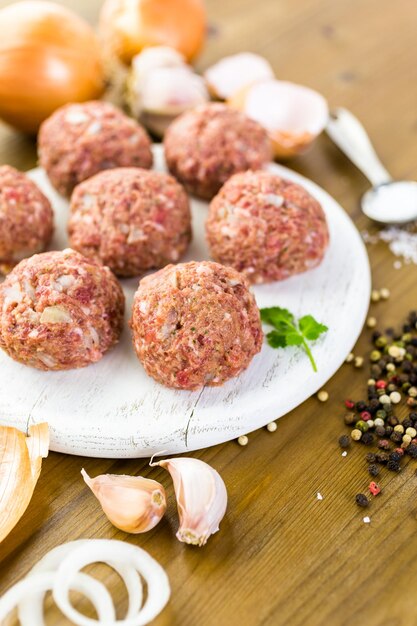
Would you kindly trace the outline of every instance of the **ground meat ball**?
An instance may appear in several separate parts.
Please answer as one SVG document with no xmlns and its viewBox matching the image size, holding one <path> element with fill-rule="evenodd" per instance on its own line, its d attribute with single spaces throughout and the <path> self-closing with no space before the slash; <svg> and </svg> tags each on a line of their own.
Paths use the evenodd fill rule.
<svg viewBox="0 0 417 626">
<path fill-rule="evenodd" d="M 200 106 L 179 116 L 168 129 L 164 142 L 166 160 L 171 173 L 179 179 L 191 193 L 210 200 L 231 175 L 249 169 L 259 169 L 272 159 L 272 155 L 270 141 L 265 130 L 256 122 L 248 118 L 243 114 L 220 103 L 213 103 Z"/>
<path fill-rule="evenodd" d="M 38 144 L 40 164 L 46 171 L 53 185 L 61 194 L 69 196 L 76 185 L 100 171 L 117 167 L 135 167 L 150 168 L 153 161 L 150 140 L 143 128 L 136 122 L 110 103 L 94 101 L 81 104 L 69 104 L 60 108 L 41 125 Z"/>
<path fill-rule="evenodd" d="M 172 265 L 142 279 L 135 296 L 131 323 L 135 349 L 147 373 L 159 382 L 169 387 L 190 390 L 194 390 L 206 385 L 213 386 L 222 384 L 248 367 L 254 355 L 260 351 L 263 337 L 258 309 L 245 278 L 233 269 L 211 262 L 191 262 L 186 264 Z"/>
<path fill-rule="evenodd" d="M 0 273 L 6 274 L 22 259 L 45 249 L 51 238 L 53 230 L 53 213 L 49 201 L 34 183 L 24 174 L 7 165 L 0 167 Z"/>
<path fill-rule="evenodd" d="M 322 261 L 329 239 L 328 229 L 324 213 L 319 203 L 301 186 L 265 171 L 240 173 L 231 178 L 212 201 L 206 225 L 206 232 L 211 255 L 217 261 L 233 267 L 244 274 L 253 283 L 261 283 L 282 280 L 315 267 Z"/>
<path fill-rule="evenodd" d="M 76 187 L 71 200 L 71 213 L 69 223 L 70 245 L 87 256 L 98 259 L 120 276 L 132 276 L 140 274 L 152 268 L 159 268 L 171 262 L 177 261 L 186 249 L 191 238 L 191 220 L 188 197 L 184 190 L 173 177 L 166 174 L 135 168 L 120 168 L 100 173 Z"/>
<path fill-rule="evenodd" d="M 84 257 L 73 250 L 68 249 L 61 252 L 48 252 L 34 256 L 21 262 L 9 275 L 0 287 L 0 346 L 14 359 L 24 364 L 44 370 L 61 370 L 82 367 L 101 359 L 104 353 L 118 341 L 122 329 L 124 306 L 124 297 L 120 286 L 110 270 Z"/>
</svg>

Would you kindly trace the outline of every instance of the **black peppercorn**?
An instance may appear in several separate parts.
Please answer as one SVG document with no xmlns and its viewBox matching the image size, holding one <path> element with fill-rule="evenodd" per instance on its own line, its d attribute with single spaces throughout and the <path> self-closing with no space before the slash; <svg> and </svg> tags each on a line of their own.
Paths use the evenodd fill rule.
<svg viewBox="0 0 417 626">
<path fill-rule="evenodd" d="M 379 409 L 380 404 L 378 399 L 376 397 L 375 399 L 371 399 L 369 403 L 369 411 L 373 413 L 377 410 Z"/>
<path fill-rule="evenodd" d="M 376 476 L 380 473 L 380 471 L 379 467 L 375 464 L 371 464 L 368 468 L 368 471 L 370 475 L 375 477 Z"/>
<path fill-rule="evenodd" d="M 366 507 L 369 505 L 369 501 L 365 494 L 360 493 L 356 495 L 355 499 L 357 504 L 362 507 Z"/>
<path fill-rule="evenodd" d="M 385 432 L 386 436 L 390 436 L 392 434 L 393 430 L 394 430 L 392 426 L 388 425 L 386 426 L 385 427 Z"/>
<path fill-rule="evenodd" d="M 361 412 L 365 411 L 367 407 L 366 406 L 365 402 L 361 401 L 357 401 L 359 402 L 356 402 L 355 407 L 356 411 L 360 413 Z"/>
<path fill-rule="evenodd" d="M 376 454 L 372 453 L 367 453 L 365 458 L 366 458 L 367 461 L 372 464 L 373 463 L 375 463 L 376 459 Z"/>
<path fill-rule="evenodd" d="M 394 426 L 398 425 L 399 423 L 399 421 L 397 417 L 393 415 L 391 415 L 388 419 L 388 421 L 389 425 Z"/>
<path fill-rule="evenodd" d="M 357 420 L 355 413 L 351 412 L 345 414 L 344 419 L 345 424 L 349 426 L 355 424 Z"/>
<path fill-rule="evenodd" d="M 366 433 L 363 433 L 360 441 L 364 444 L 366 445 L 370 445 L 372 444 L 374 440 L 374 436 L 370 433 L 368 432 L 364 432 Z"/>
<path fill-rule="evenodd" d="M 387 469 L 393 472 L 399 472 L 401 468 L 399 463 L 391 460 L 388 460 L 387 467 Z"/>
<path fill-rule="evenodd" d="M 402 455 L 400 453 L 393 451 L 389 456 L 389 460 L 394 462 L 399 463 L 401 460 Z"/>
<path fill-rule="evenodd" d="M 410 458 L 416 459 L 417 457 L 417 445 L 415 444 L 411 444 L 406 448 L 405 453 L 412 457 Z"/>
<path fill-rule="evenodd" d="M 404 436 L 400 433 L 395 431 L 390 435 L 391 442 L 392 441 L 396 443 L 400 443 L 402 440 L 402 436 Z"/>
<path fill-rule="evenodd" d="M 408 418 L 405 418 L 401 423 L 405 430 L 413 425 L 412 421 Z"/>
<path fill-rule="evenodd" d="M 376 462 L 383 464 L 384 464 L 388 463 L 389 459 L 389 454 L 386 452 L 380 452 L 376 454 Z"/>
<path fill-rule="evenodd" d="M 348 448 L 351 442 L 351 438 L 347 435 L 343 434 L 345 435 L 340 436 L 338 441 L 341 448 Z"/>
</svg>

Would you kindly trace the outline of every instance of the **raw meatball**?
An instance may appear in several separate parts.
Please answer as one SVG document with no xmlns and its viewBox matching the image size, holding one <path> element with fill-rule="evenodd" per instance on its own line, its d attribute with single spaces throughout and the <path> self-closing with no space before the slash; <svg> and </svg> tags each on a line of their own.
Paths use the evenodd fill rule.
<svg viewBox="0 0 417 626">
<path fill-rule="evenodd" d="M 191 218 L 187 194 L 174 178 L 166 174 L 135 168 L 118 168 L 100 173 L 76 187 L 71 200 L 71 213 L 69 223 L 70 245 L 87 256 L 98 259 L 120 276 L 132 276 L 140 274 L 152 268 L 158 268 L 168 263 L 177 261 L 186 249 L 191 238 Z"/>
<path fill-rule="evenodd" d="M 217 261 L 232 266 L 242 273 L 253 283 L 261 283 L 282 280 L 315 267 L 322 261 L 329 239 L 328 229 L 324 213 L 320 204 L 301 186 L 265 171 L 249 172 L 234 175 L 224 186 L 211 204 L 206 225 L 206 232 L 211 255 Z"/>
<path fill-rule="evenodd" d="M 245 278 L 233 269 L 211 262 L 192 262 L 168 267 L 142 279 L 135 296 L 131 324 L 136 352 L 147 373 L 160 383 L 178 389 L 194 390 L 204 386 L 221 385 L 247 368 L 255 354 L 260 351 L 263 338 L 258 308 Z"/>
<path fill-rule="evenodd" d="M 58 252 L 48 252 L 34 256 L 19 263 L 0 287 L 0 346 L 14 359 L 24 364 L 44 370 L 61 370 L 83 367 L 101 359 L 104 353 L 118 341 L 122 329 L 124 306 L 124 297 L 120 286 L 110 270 L 70 249 Z"/>
<path fill-rule="evenodd" d="M 183 114 L 174 121 L 166 132 L 164 143 L 166 160 L 171 173 L 179 179 L 191 193 L 206 199 L 212 198 L 231 175 L 249 169 L 258 169 L 271 160 L 272 154 L 270 141 L 265 130 L 256 122 L 248 118 L 243 114 L 220 103 L 213 103 L 200 106 Z"/>
<path fill-rule="evenodd" d="M 40 164 L 46 171 L 53 185 L 61 194 L 69 196 L 77 184 L 103 170 L 118 167 L 136 167 L 151 168 L 153 160 L 150 140 L 143 128 L 136 122 L 110 103 L 95 101 L 85 103 L 65 105 L 57 110 L 41 125 L 38 144 Z"/>
<path fill-rule="evenodd" d="M 53 212 L 49 201 L 34 183 L 24 174 L 7 165 L 0 167 L 0 273 L 6 274 L 22 259 L 45 249 L 51 238 L 53 230 Z"/>
</svg>

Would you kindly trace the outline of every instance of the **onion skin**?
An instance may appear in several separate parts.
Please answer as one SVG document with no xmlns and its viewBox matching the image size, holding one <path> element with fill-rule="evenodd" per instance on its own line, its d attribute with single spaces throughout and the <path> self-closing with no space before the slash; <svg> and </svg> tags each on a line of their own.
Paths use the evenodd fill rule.
<svg viewBox="0 0 417 626">
<path fill-rule="evenodd" d="M 80 102 L 97 98 L 104 92 L 103 72 L 98 41 L 92 29 L 86 22 L 69 10 L 53 3 L 40 0 L 25 0 L 8 6 L 0 11 L 0 117 L 13 126 L 28 133 L 35 133 L 42 122 L 57 108 L 69 102 Z"/>
<path fill-rule="evenodd" d="M 106 50 L 106 55 L 117 57 L 123 64 L 129 64 L 134 56 L 142 51 L 145 47 L 154 46 L 169 46 L 181 52 L 187 60 L 193 59 L 201 49 L 205 39 L 206 31 L 206 12 L 203 0 L 136 0 L 136 3 L 128 0 L 105 0 L 100 16 L 100 34 Z"/>
</svg>

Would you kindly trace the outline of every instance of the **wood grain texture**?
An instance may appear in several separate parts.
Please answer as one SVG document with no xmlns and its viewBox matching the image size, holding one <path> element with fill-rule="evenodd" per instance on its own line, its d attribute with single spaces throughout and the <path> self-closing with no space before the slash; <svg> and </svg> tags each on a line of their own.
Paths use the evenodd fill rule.
<svg viewBox="0 0 417 626">
<path fill-rule="evenodd" d="M 363 512 L 354 506 L 353 497 L 369 483 L 361 448 L 355 447 L 342 459 L 336 440 L 342 431 L 343 399 L 347 395 L 359 398 L 365 390 L 366 374 L 345 364 L 327 385 L 331 397 L 325 405 L 312 398 L 280 421 L 274 434 L 261 430 L 252 435 L 247 449 L 230 443 L 194 454 L 220 470 L 229 490 L 229 509 L 220 531 L 204 549 L 188 549 L 174 539 L 177 519 L 170 481 L 161 469 L 150 470 L 144 461 L 115 461 L 82 459 L 52 453 L 46 462 L 31 506 L 12 534 L 0 546 L 0 593 L 17 580 L 49 549 L 62 541 L 85 537 L 118 537 L 144 547 L 166 567 L 172 582 L 173 596 L 169 606 L 155 622 L 156 626 L 227 626 L 238 623 L 247 626 L 414 626 L 417 622 L 413 585 L 417 575 L 417 479 L 410 464 L 400 475 L 383 475 L 380 481 L 385 493 L 372 502 L 370 526 L 362 523 Z M 417 178 L 417 88 L 415 61 L 417 54 L 417 5 L 411 0 L 332 0 L 209 0 L 208 6 L 214 34 L 198 64 L 201 69 L 225 53 L 248 49 L 267 55 L 281 78 L 302 82 L 324 92 L 331 104 L 349 107 L 367 127 L 385 164 L 397 178 Z M 143 537 L 128 537 L 109 526 L 92 495 L 86 490 L 78 473 L 83 464 L 91 475 L 106 472 L 140 473 L 162 481 L 169 492 L 169 510 L 161 525 Z M 360 228 L 370 228 L 369 221 L 360 214 L 358 199 L 368 184 L 324 136 L 309 152 L 289 165 L 319 183 L 347 209 Z M 382 327 L 395 324 L 415 305 L 416 266 L 393 269 L 393 258 L 383 243 L 370 247 L 374 286 L 388 286 L 393 294 L 387 304 L 373 305 L 372 310 Z M 35 165 L 35 150 L 30 141 L 8 129 L 0 129 L 0 160 L 26 169 Z M 100 1 L 69 1 L 65 3 L 94 20 Z M 49 609 L 47 624 L 61 626 L 67 623 L 55 610 Z M 370 331 L 365 330 L 354 351 L 359 355 L 367 350 Z M 120 609 L 126 604 L 119 586 L 115 593 Z M 325 497 L 320 503 L 316 498 L 317 490 Z"/>
<path fill-rule="evenodd" d="M 0 416 L 3 423 L 25 430 L 28 423 L 47 421 L 50 427 L 51 450 L 85 456 L 123 458 L 149 457 L 162 451 L 166 454 L 183 453 L 234 439 L 286 414 L 322 387 L 341 365 L 359 336 L 368 310 L 370 294 L 370 269 L 364 244 L 345 211 L 322 189 L 293 171 L 271 163 L 269 170 L 301 184 L 319 201 L 326 215 L 331 242 L 320 266 L 283 282 L 254 286 L 253 291 L 259 308 L 281 304 L 299 317 L 310 313 L 330 329 L 312 348 L 319 372 L 314 372 L 304 351 L 297 348 L 276 351 L 265 344 L 246 371 L 219 387 L 210 387 L 194 392 L 167 389 L 145 374 L 135 355 L 128 326 L 134 294 L 138 283 L 138 278 L 121 280 L 126 298 L 125 329 L 117 346 L 98 363 L 85 369 L 62 372 L 41 372 L 12 361 L 4 352 L 0 352 L 0 369 L 4 373 L 0 380 Z M 30 170 L 30 175 L 50 199 L 55 213 L 55 232 L 50 246 L 52 250 L 67 248 L 69 244 L 67 235 L 68 203 L 53 190 L 43 169 Z M 205 239 L 205 223 L 208 207 L 207 203 L 191 199 L 193 242 L 182 261 L 210 259 Z M 166 171 L 162 144 L 153 147 L 155 169 Z"/>
</svg>

